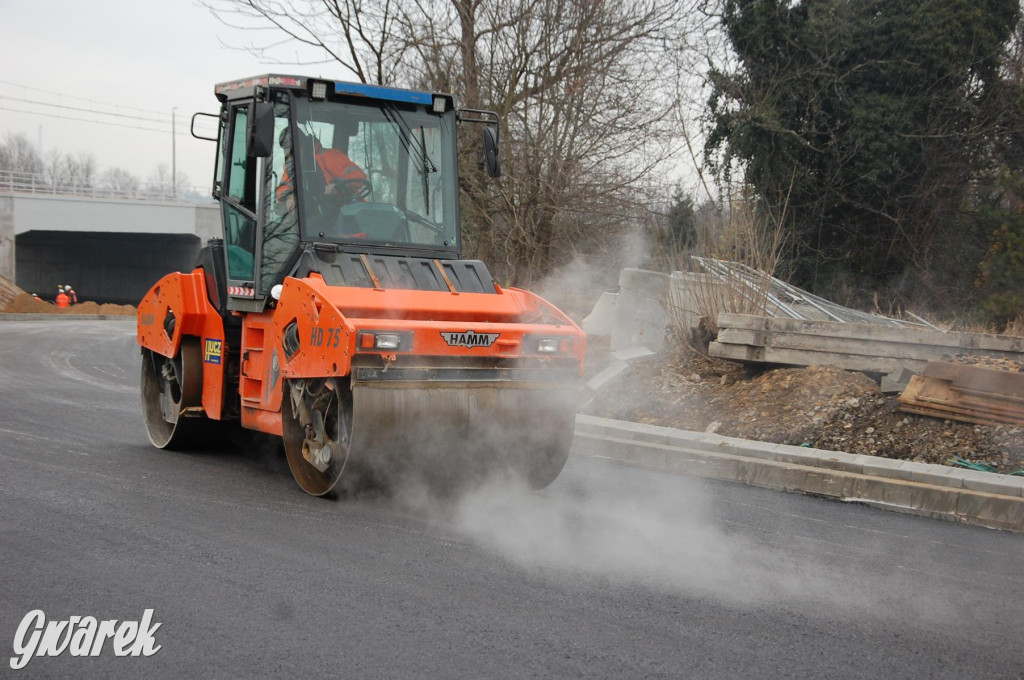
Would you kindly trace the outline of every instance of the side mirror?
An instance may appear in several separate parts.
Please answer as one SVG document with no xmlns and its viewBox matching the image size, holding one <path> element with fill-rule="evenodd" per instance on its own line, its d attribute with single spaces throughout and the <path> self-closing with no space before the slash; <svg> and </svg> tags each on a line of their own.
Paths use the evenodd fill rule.
<svg viewBox="0 0 1024 680">
<path fill-rule="evenodd" d="M 255 157 L 268 157 L 272 155 L 273 149 L 274 125 L 274 116 L 273 105 L 268 102 L 255 102 L 252 108 L 252 114 L 250 118 L 247 141 L 247 155 Z"/>
<path fill-rule="evenodd" d="M 483 126 L 483 146 L 486 170 L 488 175 L 493 178 L 501 177 L 501 170 L 497 137 L 497 133 L 494 128 L 487 126 Z"/>
<path fill-rule="evenodd" d="M 213 119 L 213 124 L 218 127 L 222 119 L 220 114 L 212 114 L 199 112 L 192 115 L 190 130 L 192 136 L 197 139 L 218 142 L 219 140 L 217 136 L 206 136 L 196 132 L 196 122 L 198 118 L 208 118 Z"/>
</svg>

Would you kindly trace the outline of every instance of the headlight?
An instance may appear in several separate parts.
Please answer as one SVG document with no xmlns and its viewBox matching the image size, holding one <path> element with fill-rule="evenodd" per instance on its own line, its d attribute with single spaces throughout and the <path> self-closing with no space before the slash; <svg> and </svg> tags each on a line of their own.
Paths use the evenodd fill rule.
<svg viewBox="0 0 1024 680">
<path fill-rule="evenodd" d="M 574 345 L 573 337 L 564 335 L 552 336 L 538 335 L 524 336 L 523 347 L 523 352 L 527 354 L 560 355 L 567 355 L 572 353 Z"/>
<path fill-rule="evenodd" d="M 537 353 L 557 353 L 559 350 L 559 340 L 556 338 L 541 338 L 538 340 L 537 349 Z"/>
<path fill-rule="evenodd" d="M 358 332 L 357 341 L 357 350 L 362 351 L 386 351 L 390 352 L 399 351 L 407 352 L 412 350 L 413 340 L 413 333 L 408 331 L 381 331 L 365 330 Z"/>
<path fill-rule="evenodd" d="M 375 345 L 376 349 L 398 350 L 401 344 L 401 339 L 400 335 L 392 333 L 378 333 L 375 337 Z"/>
</svg>

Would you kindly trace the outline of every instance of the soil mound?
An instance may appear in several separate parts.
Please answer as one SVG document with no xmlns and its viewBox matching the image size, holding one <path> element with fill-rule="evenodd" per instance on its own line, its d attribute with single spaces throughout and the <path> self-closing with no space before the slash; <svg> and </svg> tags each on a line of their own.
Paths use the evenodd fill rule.
<svg viewBox="0 0 1024 680">
<path fill-rule="evenodd" d="M 27 293 L 23 292 L 12 299 L 2 310 L 6 313 L 57 313 L 57 307 L 51 303 L 46 302 Z"/>
<path fill-rule="evenodd" d="M 1024 468 L 1024 428 L 976 425 L 901 412 L 896 395 L 884 395 L 871 377 L 829 366 L 759 369 L 685 350 L 668 351 L 632 362 L 629 370 L 611 386 L 598 392 L 583 410 L 594 415 L 770 442 L 948 465 L 954 456 L 993 466 L 1005 473 Z M 588 373 L 594 373 L 609 362 L 607 343 L 588 341 Z M 998 367 L 1004 370 L 1021 370 L 1015 362 L 1000 361 Z M 991 363 L 974 358 L 972 362 Z"/>
<path fill-rule="evenodd" d="M 42 300 L 24 292 L 15 297 L 2 308 L 3 313 L 64 314 L 94 314 L 131 316 L 136 314 L 136 309 L 133 305 L 100 304 L 90 301 L 82 302 L 62 309 L 57 307 L 53 304 Z"/>
<path fill-rule="evenodd" d="M 16 297 L 24 293 L 25 292 L 8 279 L 0 275 L 0 309 L 11 302 Z"/>
</svg>

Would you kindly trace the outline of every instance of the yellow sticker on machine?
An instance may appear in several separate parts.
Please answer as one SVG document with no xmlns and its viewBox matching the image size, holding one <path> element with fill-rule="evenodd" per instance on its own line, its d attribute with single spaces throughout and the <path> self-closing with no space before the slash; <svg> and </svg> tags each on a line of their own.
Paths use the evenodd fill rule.
<svg viewBox="0 0 1024 680">
<path fill-rule="evenodd" d="M 204 362 L 218 365 L 222 363 L 223 340 L 219 339 L 215 339 L 209 338 L 205 340 L 204 353 Z"/>
</svg>

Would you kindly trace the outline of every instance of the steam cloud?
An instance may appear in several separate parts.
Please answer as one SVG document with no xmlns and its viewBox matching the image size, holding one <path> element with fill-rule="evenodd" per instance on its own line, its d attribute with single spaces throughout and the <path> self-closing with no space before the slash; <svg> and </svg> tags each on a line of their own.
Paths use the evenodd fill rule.
<svg viewBox="0 0 1024 680">
<path fill-rule="evenodd" d="M 932 592 L 927 596 L 905 575 L 888 581 L 884 575 L 858 573 L 854 565 L 825 565 L 808 550 L 775 547 L 771 543 L 786 530 L 752 538 L 748 527 L 729 530 L 710 494 L 713 490 L 701 480 L 653 474 L 627 475 L 634 485 L 610 476 L 602 464 L 565 471 L 555 484 L 541 492 L 530 490 L 525 483 L 508 477 L 492 478 L 455 498 L 437 499 L 418 486 L 399 489 L 394 500 L 419 516 L 425 515 L 521 569 L 545 578 L 585 578 L 615 586 L 641 586 L 669 593 L 712 598 L 734 606 L 754 607 L 772 602 L 798 602 L 822 610 L 913 616 L 921 620 L 952 619 L 955 607 Z"/>
<path fill-rule="evenodd" d="M 427 517 L 440 526 L 461 535 L 526 572 L 553 579 L 582 577 L 611 585 L 641 586 L 673 594 L 710 597 L 736 606 L 753 607 L 772 602 L 798 603 L 834 612 L 888 612 L 892 618 L 913 616 L 923 621 L 952 620 L 958 613 L 947 597 L 926 591 L 906 574 L 890 577 L 876 568 L 867 574 L 843 560 L 843 553 L 865 552 L 864 546 L 821 547 L 826 541 L 788 532 L 787 521 L 780 513 L 779 526 L 734 524 L 724 518 L 730 515 L 712 494 L 715 488 L 700 480 L 669 475 L 623 472 L 598 464 L 583 464 L 570 458 L 567 468 L 551 487 L 537 493 L 521 480 L 504 475 L 491 477 L 453 497 L 433 495 L 427 486 L 411 482 L 392 489 L 394 502 L 419 518 Z M 611 267 L 574 259 L 532 289 L 578 319 L 588 313 L 602 290 L 615 290 L 620 265 L 639 266 L 648 257 L 649 245 L 640 230 L 625 234 L 617 252 L 624 262 Z"/>
</svg>

